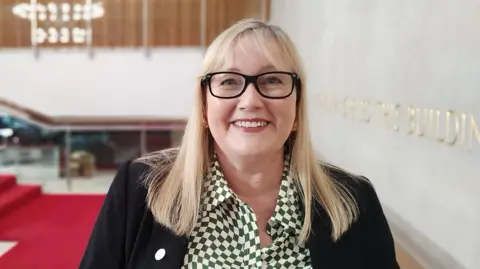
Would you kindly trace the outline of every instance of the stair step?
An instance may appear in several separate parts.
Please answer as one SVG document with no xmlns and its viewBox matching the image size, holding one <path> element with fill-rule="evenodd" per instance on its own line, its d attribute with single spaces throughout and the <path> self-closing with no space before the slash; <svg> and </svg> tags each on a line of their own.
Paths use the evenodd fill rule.
<svg viewBox="0 0 480 269">
<path fill-rule="evenodd" d="M 4 174 L 0 174 L 0 193 L 12 187 L 16 184 L 16 179 L 15 175 Z"/>
<path fill-rule="evenodd" d="M 41 195 L 41 186 L 35 185 L 16 185 L 5 190 L 0 193 L 0 218 L 6 215 L 21 206 L 27 203 L 31 200 Z"/>
</svg>

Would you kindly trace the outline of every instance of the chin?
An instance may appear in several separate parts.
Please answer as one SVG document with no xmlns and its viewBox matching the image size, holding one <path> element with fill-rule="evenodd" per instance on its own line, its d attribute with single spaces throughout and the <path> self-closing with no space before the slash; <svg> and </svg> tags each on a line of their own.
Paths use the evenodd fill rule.
<svg viewBox="0 0 480 269">
<path fill-rule="evenodd" d="M 267 154 L 272 151 L 271 147 L 266 146 L 265 144 L 261 145 L 252 144 L 243 146 L 240 145 L 242 144 L 237 144 L 231 146 L 232 152 L 233 152 L 239 155 L 244 156 L 255 156 Z"/>
<path fill-rule="evenodd" d="M 250 150 L 234 150 L 235 153 L 241 156 L 245 156 L 247 157 L 251 156 L 252 157 L 262 155 L 266 153 L 265 151 L 253 150 L 254 149 Z"/>
<path fill-rule="evenodd" d="M 230 153 L 242 156 L 257 156 L 270 154 L 279 150 L 275 142 L 275 138 L 268 139 L 267 137 L 261 137 L 237 136 L 231 136 L 224 140 L 224 144 L 223 144 Z"/>
</svg>

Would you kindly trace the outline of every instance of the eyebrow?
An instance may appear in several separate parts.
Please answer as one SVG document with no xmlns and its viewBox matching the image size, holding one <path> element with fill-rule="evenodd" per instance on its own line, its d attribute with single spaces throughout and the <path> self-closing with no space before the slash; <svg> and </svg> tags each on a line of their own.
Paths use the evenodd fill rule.
<svg viewBox="0 0 480 269">
<path fill-rule="evenodd" d="M 259 73 L 263 72 L 274 71 L 275 71 L 279 69 L 272 65 L 266 65 L 259 69 Z M 226 71 L 237 72 L 241 72 L 239 68 L 235 67 L 231 67 L 231 68 L 226 69 Z"/>
</svg>

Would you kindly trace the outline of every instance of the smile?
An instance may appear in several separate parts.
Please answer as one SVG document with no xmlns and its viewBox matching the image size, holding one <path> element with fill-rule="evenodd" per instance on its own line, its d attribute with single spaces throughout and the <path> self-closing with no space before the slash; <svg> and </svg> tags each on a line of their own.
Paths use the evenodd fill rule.
<svg viewBox="0 0 480 269">
<path fill-rule="evenodd" d="M 242 121 L 234 121 L 233 124 L 238 127 L 247 128 L 254 128 L 263 127 L 267 125 L 269 123 L 266 121 L 246 121 L 240 120 Z"/>
</svg>

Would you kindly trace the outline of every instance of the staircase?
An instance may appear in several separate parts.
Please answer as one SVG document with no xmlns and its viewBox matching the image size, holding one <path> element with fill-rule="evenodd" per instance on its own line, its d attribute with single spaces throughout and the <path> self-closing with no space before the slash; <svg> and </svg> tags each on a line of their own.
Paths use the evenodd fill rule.
<svg viewBox="0 0 480 269">
<path fill-rule="evenodd" d="M 4 174 L 0 174 L 0 219 L 16 209 L 29 202 L 41 194 L 41 186 L 37 185 L 18 185 L 16 177 L 13 175 Z"/>
</svg>

